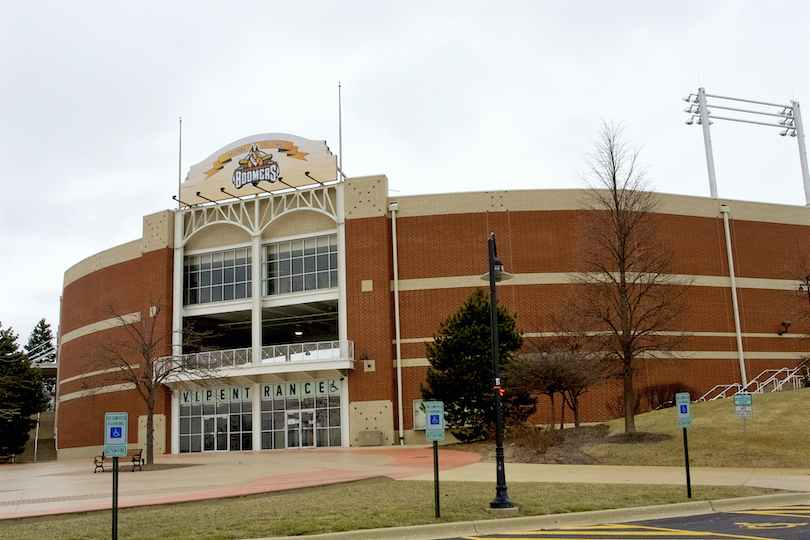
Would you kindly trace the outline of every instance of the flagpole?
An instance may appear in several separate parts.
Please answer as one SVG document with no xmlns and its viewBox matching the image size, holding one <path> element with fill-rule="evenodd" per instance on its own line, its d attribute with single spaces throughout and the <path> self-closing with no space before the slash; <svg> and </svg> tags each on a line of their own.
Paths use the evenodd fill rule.
<svg viewBox="0 0 810 540">
<path fill-rule="evenodd" d="M 338 86 L 339 94 L 339 163 L 338 167 L 341 175 L 343 175 L 342 156 L 343 155 L 342 148 L 342 102 L 341 85 L 340 81 Z"/>
<path fill-rule="evenodd" d="M 182 173 L 182 117 L 180 117 L 179 122 L 179 138 L 178 161 L 178 191 L 177 195 L 178 203 L 178 209 L 182 208 L 181 207 L 180 198 L 181 193 Z"/>
</svg>

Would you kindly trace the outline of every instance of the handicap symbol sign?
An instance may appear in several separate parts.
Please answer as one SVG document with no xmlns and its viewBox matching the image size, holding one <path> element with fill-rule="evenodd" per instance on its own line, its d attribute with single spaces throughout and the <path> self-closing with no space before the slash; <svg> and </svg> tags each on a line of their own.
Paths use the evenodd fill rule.
<svg viewBox="0 0 810 540">
<path fill-rule="evenodd" d="M 110 436 L 110 438 L 114 439 L 118 439 L 122 438 L 122 428 L 120 427 L 111 427 Z"/>
<path fill-rule="evenodd" d="M 681 414 L 687 414 L 688 412 L 688 406 L 686 405 L 682 405 L 681 404 L 680 409 Z"/>
<path fill-rule="evenodd" d="M 430 418 L 430 424 L 433 425 L 440 426 L 441 424 L 441 419 L 440 415 L 436 414 L 431 414 L 429 418 Z"/>
</svg>

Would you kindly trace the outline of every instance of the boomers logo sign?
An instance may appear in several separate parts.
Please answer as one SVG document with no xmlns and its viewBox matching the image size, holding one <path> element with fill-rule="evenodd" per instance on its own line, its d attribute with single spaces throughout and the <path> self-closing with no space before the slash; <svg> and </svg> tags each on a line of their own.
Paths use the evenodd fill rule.
<svg viewBox="0 0 810 540">
<path fill-rule="evenodd" d="M 181 186 L 180 199 L 184 205 L 190 205 L 307 186 L 313 184 L 337 181 L 337 168 L 336 157 L 329 150 L 324 141 L 314 141 L 287 134 L 264 134 L 245 138 L 224 147 L 205 160 L 191 168 L 188 176 Z"/>
<path fill-rule="evenodd" d="M 257 145 L 253 145 L 245 158 L 239 160 L 239 167 L 233 172 L 232 183 L 236 189 L 240 189 L 249 183 L 255 187 L 262 181 L 266 181 L 272 184 L 278 181 L 279 177 L 279 168 L 278 163 L 273 160 L 272 156 L 258 149 Z"/>
</svg>

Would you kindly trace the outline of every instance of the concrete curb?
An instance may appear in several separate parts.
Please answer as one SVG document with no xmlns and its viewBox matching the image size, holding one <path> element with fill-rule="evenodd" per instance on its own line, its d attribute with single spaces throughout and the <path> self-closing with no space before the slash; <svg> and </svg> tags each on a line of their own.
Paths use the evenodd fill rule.
<svg viewBox="0 0 810 540">
<path fill-rule="evenodd" d="M 521 530 L 536 530 L 590 526 L 604 524 L 701 515 L 724 512 L 732 512 L 772 506 L 784 506 L 810 504 L 810 492 L 768 495 L 711 501 L 703 501 L 607 510 L 465 522 L 432 524 L 404 527 L 350 531 L 306 536 L 320 540 L 424 540 L 504 533 Z M 252 540 L 301 540 L 301 536 L 288 537 L 270 537 Z"/>
</svg>

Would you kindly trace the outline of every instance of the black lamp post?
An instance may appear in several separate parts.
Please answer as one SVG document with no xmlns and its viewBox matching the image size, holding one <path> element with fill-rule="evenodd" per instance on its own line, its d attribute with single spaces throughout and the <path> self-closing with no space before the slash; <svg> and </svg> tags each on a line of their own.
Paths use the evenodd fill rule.
<svg viewBox="0 0 810 540">
<path fill-rule="evenodd" d="M 504 463 L 501 397 L 501 386 L 499 360 L 499 345 L 496 288 L 496 282 L 512 279 L 512 275 L 504 271 L 503 264 L 497 255 L 494 231 L 488 238 L 489 260 L 489 272 L 481 278 L 489 281 L 490 287 L 490 316 L 492 355 L 494 382 L 494 396 L 496 431 L 496 468 L 497 474 L 496 497 L 490 504 L 490 508 L 498 509 L 515 508 L 514 503 L 508 498 L 505 474 Z"/>
</svg>

